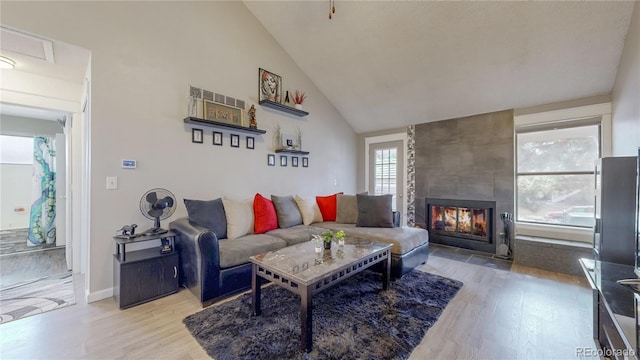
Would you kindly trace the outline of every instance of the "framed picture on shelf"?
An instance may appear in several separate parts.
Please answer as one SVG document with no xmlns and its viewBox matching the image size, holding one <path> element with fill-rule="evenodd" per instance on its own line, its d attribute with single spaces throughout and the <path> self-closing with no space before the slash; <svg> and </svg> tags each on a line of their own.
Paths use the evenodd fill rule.
<svg viewBox="0 0 640 360">
<path fill-rule="evenodd" d="M 213 131 L 213 145 L 222 146 L 223 144 L 223 134 L 220 132 Z"/>
<path fill-rule="evenodd" d="M 280 76 L 266 70 L 259 68 L 259 101 L 267 100 L 279 103 L 281 102 L 282 83 L 282 79 Z"/>
<path fill-rule="evenodd" d="M 274 154 L 268 154 L 268 166 L 275 166 L 275 163 L 276 159 Z"/>
<path fill-rule="evenodd" d="M 238 148 L 239 146 L 240 136 L 236 134 L 232 134 L 230 135 L 231 147 L 235 147 Z"/>
<path fill-rule="evenodd" d="M 285 155 L 280 155 L 280 166 L 285 167 L 287 166 L 287 156 Z"/>
<path fill-rule="evenodd" d="M 247 136 L 246 139 L 246 148 L 249 149 L 254 149 L 255 147 L 255 141 L 254 137 L 251 137 Z"/>
<path fill-rule="evenodd" d="M 298 158 L 297 156 L 293 156 L 291 159 L 293 160 L 291 162 L 293 167 L 298 167 Z"/>
<path fill-rule="evenodd" d="M 308 158 L 306 157 L 302 157 L 302 166 L 304 167 L 308 167 L 309 163 L 308 162 Z"/>
<path fill-rule="evenodd" d="M 192 128 L 192 142 L 195 143 L 203 143 L 203 130 L 201 129 Z"/>
<path fill-rule="evenodd" d="M 238 108 L 206 100 L 204 102 L 204 116 L 205 120 L 211 120 L 234 125 L 243 126 L 242 115 L 242 110 Z"/>
</svg>

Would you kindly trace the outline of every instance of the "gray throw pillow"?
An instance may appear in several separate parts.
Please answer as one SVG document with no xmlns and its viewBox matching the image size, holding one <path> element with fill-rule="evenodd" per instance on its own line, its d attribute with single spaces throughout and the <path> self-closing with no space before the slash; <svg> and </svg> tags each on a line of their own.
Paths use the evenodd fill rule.
<svg viewBox="0 0 640 360">
<path fill-rule="evenodd" d="M 206 201 L 185 199 L 184 200 L 190 222 L 195 225 L 201 226 L 213 231 L 216 235 L 218 239 L 223 239 L 227 237 L 227 225 L 226 216 L 222 200 L 223 199 L 219 198 L 218 199 Z"/>
<path fill-rule="evenodd" d="M 271 195 L 272 200 L 277 214 L 278 224 L 279 228 L 286 228 L 302 224 L 302 216 L 297 205 L 293 196 L 279 196 Z"/>
<path fill-rule="evenodd" d="M 356 226 L 361 227 L 393 227 L 392 200 L 392 195 L 380 195 L 376 196 L 372 195 L 365 195 L 357 194 L 358 218 Z"/>
<path fill-rule="evenodd" d="M 357 199 L 356 195 L 349 195 L 337 194 L 337 211 L 336 222 L 346 224 L 356 224 L 358 217 L 358 206 Z"/>
</svg>

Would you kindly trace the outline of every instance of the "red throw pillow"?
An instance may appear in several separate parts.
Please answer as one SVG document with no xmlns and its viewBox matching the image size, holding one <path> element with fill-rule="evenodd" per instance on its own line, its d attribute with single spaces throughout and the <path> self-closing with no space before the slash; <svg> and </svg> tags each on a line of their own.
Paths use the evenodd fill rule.
<svg viewBox="0 0 640 360">
<path fill-rule="evenodd" d="M 342 192 L 327 196 L 316 196 L 316 201 L 322 215 L 323 221 L 335 221 L 337 213 L 337 194 L 344 194 Z"/>
<path fill-rule="evenodd" d="M 278 225 L 276 212 L 272 201 L 262 196 L 259 193 L 255 195 L 253 204 L 254 210 L 254 234 L 260 234 L 265 233 L 272 230 L 277 229 Z"/>
</svg>

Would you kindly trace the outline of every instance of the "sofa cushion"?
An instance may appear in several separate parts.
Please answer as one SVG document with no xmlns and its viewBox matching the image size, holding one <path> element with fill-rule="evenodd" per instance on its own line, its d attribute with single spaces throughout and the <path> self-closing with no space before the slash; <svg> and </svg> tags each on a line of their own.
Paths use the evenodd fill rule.
<svg viewBox="0 0 640 360">
<path fill-rule="evenodd" d="M 219 240 L 227 237 L 227 224 L 224 206 L 221 198 L 206 201 L 198 200 L 183 199 L 186 207 L 189 219 L 192 224 L 204 227 L 214 232 Z"/>
<path fill-rule="evenodd" d="M 253 233 L 254 216 L 252 200 L 243 200 L 231 198 L 226 196 L 222 198 L 227 221 L 227 239 L 232 240 L 247 234 Z"/>
<path fill-rule="evenodd" d="M 260 234 L 265 233 L 278 227 L 278 221 L 275 208 L 272 201 L 264 197 L 258 193 L 255 195 L 253 203 L 254 217 L 255 218 L 254 225 L 254 234 Z"/>
<path fill-rule="evenodd" d="M 351 224 L 356 224 L 358 217 L 358 207 L 357 198 L 355 195 L 351 195 L 337 194 L 337 205 L 336 222 L 340 223 Z"/>
<path fill-rule="evenodd" d="M 365 227 L 358 227 L 352 224 L 342 224 L 334 222 L 324 222 L 315 225 L 318 227 L 329 229 L 335 231 L 341 230 L 345 231 L 347 237 L 354 237 L 392 244 L 391 253 L 396 255 L 401 256 L 420 246 L 428 243 L 428 232 L 424 229 L 409 227 L 381 228 Z"/>
<path fill-rule="evenodd" d="M 297 205 L 292 195 L 286 196 L 278 196 L 272 195 L 271 198 L 275 207 L 277 215 L 278 223 L 279 228 L 286 228 L 302 224 L 302 217 Z"/>
<path fill-rule="evenodd" d="M 315 199 L 313 198 L 303 198 L 296 194 L 295 199 L 297 205 L 302 216 L 302 220 L 304 225 L 310 225 L 310 224 L 323 221 L 322 215 Z"/>
<path fill-rule="evenodd" d="M 277 237 L 284 240 L 287 244 L 287 246 L 290 246 L 311 240 L 312 235 L 320 235 L 325 229 L 313 226 L 299 225 L 291 227 L 284 229 L 277 229 L 266 233 L 271 236 Z"/>
<path fill-rule="evenodd" d="M 264 234 L 248 235 L 237 238 L 233 240 L 228 240 L 219 241 L 220 267 L 223 268 L 249 263 L 249 257 L 270 251 L 278 250 L 287 246 L 284 240 Z"/>
<path fill-rule="evenodd" d="M 318 205 L 322 215 L 323 221 L 336 221 L 337 205 L 337 194 L 344 194 L 341 192 L 339 193 L 327 196 L 316 196 L 316 201 Z"/>
<path fill-rule="evenodd" d="M 392 195 L 369 195 L 357 194 L 358 217 L 356 225 L 359 227 L 393 227 Z"/>
</svg>

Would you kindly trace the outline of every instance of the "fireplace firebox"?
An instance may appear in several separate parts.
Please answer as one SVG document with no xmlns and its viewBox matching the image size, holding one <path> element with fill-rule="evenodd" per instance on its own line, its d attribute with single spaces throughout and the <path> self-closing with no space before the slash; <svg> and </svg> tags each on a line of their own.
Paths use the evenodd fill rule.
<svg viewBox="0 0 640 360">
<path fill-rule="evenodd" d="M 430 242 L 453 246 L 491 253 L 495 253 L 494 222 L 496 204 L 495 201 L 487 201 L 426 198 L 426 222 L 429 233 Z"/>
</svg>

